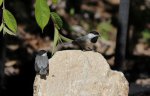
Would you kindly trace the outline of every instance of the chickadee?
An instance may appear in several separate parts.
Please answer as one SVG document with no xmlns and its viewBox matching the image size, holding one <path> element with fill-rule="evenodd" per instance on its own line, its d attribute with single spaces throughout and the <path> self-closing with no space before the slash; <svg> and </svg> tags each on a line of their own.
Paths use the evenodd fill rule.
<svg viewBox="0 0 150 96">
<path fill-rule="evenodd" d="M 40 76 L 45 78 L 46 76 L 47 75 L 48 75 L 49 68 L 49 64 L 48 60 L 47 51 L 43 50 L 40 50 L 37 54 L 35 58 L 35 72 L 36 70 L 37 74 L 40 74 Z"/>
<path fill-rule="evenodd" d="M 57 49 L 58 51 L 62 50 L 71 49 L 78 49 L 88 51 L 95 50 L 94 47 L 94 45 L 97 41 L 100 35 L 99 33 L 95 31 L 92 31 L 90 32 L 86 35 L 79 37 L 71 42 L 72 43 L 64 43 L 60 45 L 56 48 L 59 48 Z"/>
</svg>

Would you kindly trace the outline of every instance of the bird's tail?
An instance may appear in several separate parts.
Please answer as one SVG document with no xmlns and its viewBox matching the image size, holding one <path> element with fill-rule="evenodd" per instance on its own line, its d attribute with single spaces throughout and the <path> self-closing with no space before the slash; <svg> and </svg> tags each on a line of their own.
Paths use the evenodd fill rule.
<svg viewBox="0 0 150 96">
<path fill-rule="evenodd" d="M 42 67 L 40 70 L 39 74 L 42 75 L 46 75 L 47 74 L 47 70 Z"/>
</svg>

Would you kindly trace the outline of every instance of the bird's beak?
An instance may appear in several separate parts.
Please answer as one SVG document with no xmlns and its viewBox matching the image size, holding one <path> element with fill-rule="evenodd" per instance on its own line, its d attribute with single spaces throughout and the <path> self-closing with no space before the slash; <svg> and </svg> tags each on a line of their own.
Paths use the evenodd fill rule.
<svg viewBox="0 0 150 96">
<path fill-rule="evenodd" d="M 100 33 L 98 36 L 99 37 L 101 37 Z"/>
<path fill-rule="evenodd" d="M 98 38 L 101 39 L 101 35 L 98 35 Z"/>
<path fill-rule="evenodd" d="M 97 35 L 97 37 L 102 37 L 99 35 Z"/>
</svg>

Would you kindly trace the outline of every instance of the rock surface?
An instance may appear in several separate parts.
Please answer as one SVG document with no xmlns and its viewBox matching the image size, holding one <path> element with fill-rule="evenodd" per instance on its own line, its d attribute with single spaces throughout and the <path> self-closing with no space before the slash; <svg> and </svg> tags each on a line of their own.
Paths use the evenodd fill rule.
<svg viewBox="0 0 150 96">
<path fill-rule="evenodd" d="M 129 86 L 128 88 L 128 83 L 123 74 L 123 73 L 111 70 L 108 63 L 106 61 L 103 56 L 99 53 L 88 51 L 85 52 L 77 50 L 65 50 L 67 51 L 62 51 L 56 52 L 54 56 L 49 60 L 49 74 L 46 79 L 47 80 L 42 79 L 41 80 L 39 75 L 38 74 L 35 78 L 34 87 L 34 96 L 128 96 Z"/>
</svg>

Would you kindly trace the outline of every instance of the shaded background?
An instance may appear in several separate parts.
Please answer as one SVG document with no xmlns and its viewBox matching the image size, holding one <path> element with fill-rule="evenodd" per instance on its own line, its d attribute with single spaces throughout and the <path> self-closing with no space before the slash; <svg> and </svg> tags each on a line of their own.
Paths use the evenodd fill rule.
<svg viewBox="0 0 150 96">
<path fill-rule="evenodd" d="M 34 60 L 36 52 L 40 49 L 43 49 L 51 51 L 53 42 L 54 28 L 53 22 L 50 19 L 49 23 L 44 30 L 44 33 L 42 34 L 40 29 L 36 23 L 34 15 L 34 0 L 5 0 L 6 8 L 11 11 L 16 18 L 18 25 L 18 30 L 17 37 L 6 35 L 3 36 L 0 32 L 0 65 L 1 63 L 0 70 L 1 77 L 0 80 L 0 96 L 32 96 L 33 92 L 33 84 L 35 75 L 34 66 Z M 101 39 L 97 42 L 95 47 L 97 51 L 103 54 L 112 68 L 116 70 L 114 61 L 115 57 L 116 40 L 118 25 L 118 12 L 119 8 L 120 0 L 57 0 L 59 1 L 57 5 L 52 5 L 51 0 L 47 0 L 51 10 L 57 12 L 61 17 L 64 23 L 63 26 L 63 30 L 59 30 L 61 34 L 71 39 L 74 39 L 78 37 L 83 35 L 92 30 L 96 30 L 101 33 Z M 150 0 L 130 0 L 130 4 L 129 27 L 127 39 L 126 56 L 123 66 L 123 71 L 126 77 L 130 84 L 130 96 L 150 96 Z M 0 18 L 1 16 L 2 10 L 1 8 L 0 13 Z M 1 65 L 5 64 L 4 67 Z M 49 55 L 50 58 L 50 52 Z"/>
</svg>

